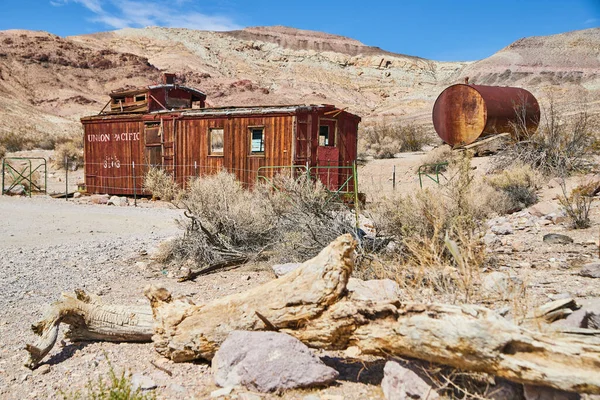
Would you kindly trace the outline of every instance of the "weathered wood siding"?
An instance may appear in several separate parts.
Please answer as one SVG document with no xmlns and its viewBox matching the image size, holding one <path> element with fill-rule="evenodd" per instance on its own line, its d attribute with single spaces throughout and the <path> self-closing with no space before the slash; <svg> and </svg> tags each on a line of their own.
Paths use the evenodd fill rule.
<svg viewBox="0 0 600 400">
<path fill-rule="evenodd" d="M 85 159 L 85 181 L 88 191 L 92 193 L 133 194 L 133 161 L 139 166 L 143 164 L 144 147 L 143 122 L 139 119 L 112 119 L 108 121 L 100 120 L 85 123 L 84 145 Z M 137 186 L 141 190 L 141 183 L 138 179 Z"/>
<path fill-rule="evenodd" d="M 213 118 L 185 118 L 177 121 L 176 132 L 176 175 L 177 182 L 183 184 L 192 176 L 215 173 L 224 168 L 228 171 L 234 173 L 239 180 L 248 186 L 254 185 L 257 180 L 257 172 L 260 166 L 290 166 L 292 162 L 292 135 L 295 117 L 291 115 L 271 116 L 261 117 L 250 116 L 246 117 L 237 116 L 230 118 L 225 117 Z M 223 155 L 209 155 L 209 132 L 210 128 L 222 128 L 224 133 L 223 148 Z M 250 127 L 264 127 L 264 154 L 256 155 L 251 153 Z M 273 170 L 264 171 L 272 176 Z"/>
</svg>

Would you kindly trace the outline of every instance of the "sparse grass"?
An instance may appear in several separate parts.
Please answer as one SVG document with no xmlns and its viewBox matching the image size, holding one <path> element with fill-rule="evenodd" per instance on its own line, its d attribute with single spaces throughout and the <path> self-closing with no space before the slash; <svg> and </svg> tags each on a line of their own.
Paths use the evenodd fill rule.
<svg viewBox="0 0 600 400">
<path fill-rule="evenodd" d="M 100 377 L 97 382 L 89 381 L 86 387 L 85 394 L 80 391 L 66 393 L 62 393 L 63 399 L 68 400 L 90 399 L 95 400 L 151 400 L 156 399 L 155 393 L 143 393 L 139 388 L 135 390 L 133 388 L 130 375 L 123 370 L 120 374 L 116 373 L 109 361 L 110 371 L 109 369 L 108 379 Z"/>
<path fill-rule="evenodd" d="M 470 157 L 465 154 L 462 158 L 452 163 L 448 172 L 449 182 L 434 189 L 422 190 L 413 195 L 393 197 L 375 205 L 371 212 L 374 221 L 381 235 L 388 235 L 395 238 L 396 246 L 390 253 L 396 264 L 382 262 L 369 266 L 379 278 L 394 278 L 404 289 L 406 294 L 421 298 L 439 293 L 452 296 L 453 301 L 469 301 L 473 298 L 480 271 L 485 259 L 484 246 L 480 238 L 482 234 L 481 224 L 493 211 L 489 204 L 494 204 L 482 191 L 475 182 L 470 166 Z"/>
<path fill-rule="evenodd" d="M 573 189 L 570 195 L 567 195 L 566 186 L 564 180 L 561 181 L 562 196 L 559 196 L 559 201 L 563 209 L 567 215 L 574 229 L 584 229 L 590 227 L 591 224 L 589 216 L 591 205 L 594 200 L 594 192 L 597 188 L 597 184 L 591 183 L 583 184 Z"/>
<path fill-rule="evenodd" d="M 515 212 L 534 204 L 538 201 L 536 191 L 539 187 L 541 181 L 541 177 L 539 173 L 531 168 L 531 166 L 524 164 L 520 164 L 505 170 L 498 174 L 488 176 L 484 180 L 494 188 L 506 195 L 507 202 L 505 212 Z"/>
<path fill-rule="evenodd" d="M 520 140 L 514 142 L 499 154 L 496 164 L 497 169 L 504 169 L 517 162 L 528 165 L 548 176 L 563 176 L 578 172 L 589 170 L 592 165 L 590 157 L 598 143 L 597 133 L 598 129 L 597 123 L 584 108 L 573 115 L 568 115 L 555 104 L 554 100 L 550 98 L 547 106 L 543 111 L 543 116 L 537 131 L 533 133 L 528 130 L 522 118 L 514 127 Z"/>
<path fill-rule="evenodd" d="M 83 166 L 84 159 L 83 150 L 83 137 L 77 137 L 77 138 L 65 141 L 57 145 L 54 152 L 54 164 L 56 168 L 65 168 L 65 160 L 68 160 L 69 168 L 74 166 L 79 167 Z"/>
<path fill-rule="evenodd" d="M 423 146 L 429 142 L 429 138 L 424 127 L 413 124 L 404 124 L 401 122 L 392 122 L 386 120 L 376 123 L 363 129 L 359 135 L 359 150 L 363 155 L 372 156 L 379 159 L 386 158 L 393 158 L 396 153 L 415 151 L 421 150 Z"/>
<path fill-rule="evenodd" d="M 172 176 L 170 175 L 161 168 L 151 167 L 145 176 L 143 186 L 146 191 L 152 194 L 153 197 L 166 201 L 172 201 L 180 198 L 182 191 L 180 187 L 175 182 Z"/>
</svg>

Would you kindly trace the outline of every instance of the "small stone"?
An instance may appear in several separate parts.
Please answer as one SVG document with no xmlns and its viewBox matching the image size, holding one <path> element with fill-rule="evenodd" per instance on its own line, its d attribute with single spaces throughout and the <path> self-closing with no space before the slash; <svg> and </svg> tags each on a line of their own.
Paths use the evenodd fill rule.
<svg viewBox="0 0 600 400">
<path fill-rule="evenodd" d="M 528 385 L 524 385 L 524 396 L 526 400 L 577 400 L 582 399 L 580 395 L 576 393 L 568 392 L 553 388 L 547 387 Z"/>
<path fill-rule="evenodd" d="M 210 397 L 213 398 L 217 398 L 227 396 L 232 392 L 233 388 L 233 386 L 228 386 L 211 392 Z"/>
<path fill-rule="evenodd" d="M 224 387 L 241 385 L 251 390 L 261 392 L 271 392 L 289 389 L 322 386 L 332 382 L 338 377 L 338 372 L 327 366 L 311 352 L 309 348 L 297 339 L 286 334 L 277 332 L 258 332 L 232 331 L 218 350 L 212 360 L 212 367 L 215 384 Z"/>
<path fill-rule="evenodd" d="M 43 375 L 49 373 L 51 369 L 50 365 L 46 364 L 43 364 L 36 369 L 36 370 L 39 375 Z"/>
<path fill-rule="evenodd" d="M 82 196 L 81 192 L 74 192 L 73 194 L 73 198 L 80 198 Z"/>
<path fill-rule="evenodd" d="M 592 262 L 594 263 L 589 263 L 583 266 L 579 273 L 580 276 L 592 278 L 600 278 L 600 262 Z"/>
<path fill-rule="evenodd" d="M 531 268 L 532 266 L 533 265 L 529 262 L 527 261 L 523 261 L 516 264 L 521 268 Z"/>
<path fill-rule="evenodd" d="M 354 358 L 358 357 L 361 353 L 361 351 L 359 347 L 355 346 L 349 346 L 344 352 L 345 356 L 349 358 Z"/>
<path fill-rule="evenodd" d="M 506 298 L 519 293 L 519 288 L 522 284 L 521 280 L 515 277 L 512 277 L 505 273 L 494 271 L 487 275 L 483 280 L 482 287 L 483 292 L 489 297 L 495 297 Z"/>
<path fill-rule="evenodd" d="M 280 277 L 285 275 L 293 271 L 302 265 L 301 263 L 287 263 L 283 264 L 277 264 L 272 266 L 272 269 L 277 277 Z"/>
<path fill-rule="evenodd" d="M 107 195 L 93 195 L 90 197 L 90 201 L 94 204 L 107 204 L 109 200 L 110 197 Z"/>
<path fill-rule="evenodd" d="M 573 239 L 567 235 L 551 233 L 549 234 L 545 234 L 542 241 L 548 244 L 569 244 L 573 243 Z"/>
<path fill-rule="evenodd" d="M 439 396 L 432 387 L 413 371 L 400 365 L 396 362 L 388 361 L 384 368 L 384 376 L 381 385 L 386 400 L 415 399 L 423 399 L 434 400 L 439 399 Z"/>
<path fill-rule="evenodd" d="M 156 383 L 148 376 L 141 373 L 134 373 L 131 378 L 131 384 L 134 391 L 138 389 L 145 390 L 151 390 L 157 387 Z"/>
<path fill-rule="evenodd" d="M 501 244 L 501 240 L 498 237 L 498 236 L 492 233 L 486 233 L 483 238 L 483 241 L 486 246 L 490 247 L 497 246 Z"/>
<path fill-rule="evenodd" d="M 499 225 L 495 225 L 491 227 L 491 231 L 495 234 L 500 235 L 509 235 L 514 233 L 514 229 L 513 228 L 510 224 L 507 223 Z"/>
<path fill-rule="evenodd" d="M 355 278 L 350 278 L 347 285 L 349 299 L 361 301 L 382 301 L 398 299 L 401 296 L 402 292 L 397 283 L 389 279 L 371 280 L 365 281 Z"/>
</svg>

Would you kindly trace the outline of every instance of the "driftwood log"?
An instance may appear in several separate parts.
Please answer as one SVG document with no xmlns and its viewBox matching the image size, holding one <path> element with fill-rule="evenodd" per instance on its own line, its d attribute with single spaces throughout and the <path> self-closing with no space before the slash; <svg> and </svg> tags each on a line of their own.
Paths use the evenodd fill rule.
<svg viewBox="0 0 600 400">
<path fill-rule="evenodd" d="M 35 369 L 56 343 L 60 322 L 69 325 L 69 330 L 65 333 L 66 337 L 73 341 L 91 341 L 95 340 L 121 342 L 150 342 L 153 332 L 153 322 L 152 311 L 149 306 L 138 306 L 108 305 L 103 303 L 96 297 L 90 296 L 78 289 L 75 294 L 63 294 L 62 299 L 52 304 L 45 318 L 32 326 L 32 331 L 41 337 L 35 345 L 27 344 L 25 349 L 29 352 L 25 364 L 29 368 Z"/>
<path fill-rule="evenodd" d="M 232 330 L 278 330 L 294 336 L 311 347 L 326 349 L 343 349 L 356 345 L 364 353 L 386 356 L 408 356 L 467 370 L 485 372 L 521 383 L 547 386 L 575 392 L 600 394 L 600 332 L 587 330 L 585 335 L 534 331 L 515 325 L 490 310 L 480 306 L 408 303 L 398 299 L 376 302 L 354 300 L 347 295 L 346 286 L 353 267 L 354 242 L 348 234 L 340 237 L 318 255 L 287 275 L 242 293 L 228 296 L 199 306 L 184 298 L 174 298 L 165 289 L 150 287 L 144 291 L 151 303 L 154 327 L 152 339 L 159 354 L 178 362 L 212 358 L 218 348 Z M 108 339 L 123 338 L 124 329 L 115 329 L 115 323 L 105 324 L 100 316 L 106 307 L 93 302 L 94 307 L 89 309 L 79 304 L 59 302 L 62 318 L 53 317 L 38 324 L 36 330 L 44 338 L 61 321 L 75 326 L 78 339 Z M 132 315 L 126 324 L 130 340 L 148 339 L 148 314 L 140 310 L 120 313 L 127 308 L 112 308 L 119 311 L 108 319 Z M 38 354 L 32 354 L 33 366 L 48 352 L 47 345 L 38 345 L 27 349 L 44 349 Z"/>
</svg>

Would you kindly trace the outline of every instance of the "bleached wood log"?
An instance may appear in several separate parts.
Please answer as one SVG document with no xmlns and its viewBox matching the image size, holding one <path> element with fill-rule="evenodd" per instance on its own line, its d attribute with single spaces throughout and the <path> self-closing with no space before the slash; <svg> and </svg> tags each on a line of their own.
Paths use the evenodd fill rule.
<svg viewBox="0 0 600 400">
<path fill-rule="evenodd" d="M 306 262 L 296 270 L 279 279 L 271 281 L 242 293 L 227 296 L 202 305 L 196 305 L 185 299 L 173 299 L 166 290 L 153 287 L 146 289 L 145 294 L 150 299 L 155 319 L 155 334 L 152 339 L 159 353 L 177 362 L 194 360 L 198 358 L 211 359 L 219 346 L 232 330 L 262 330 L 269 329 L 257 314 L 263 315 L 276 329 L 288 328 L 293 330 L 316 318 L 345 294 L 346 285 L 352 271 L 355 243 L 350 235 L 344 235 L 333 242 L 316 257 Z"/>
<path fill-rule="evenodd" d="M 111 305 L 102 303 L 98 298 L 89 296 L 78 289 L 75 294 L 63 294 L 62 299 L 51 305 L 49 312 L 42 320 L 32 326 L 32 331 L 41 337 L 35 345 L 27 344 L 25 348 L 28 352 L 25 365 L 30 368 L 35 368 L 53 347 L 58 337 L 59 325 L 63 323 L 69 325 L 69 330 L 65 333 L 66 337 L 73 341 L 96 340 L 120 342 L 150 342 L 153 331 L 152 309 L 147 305 L 141 306 Z"/>
</svg>

